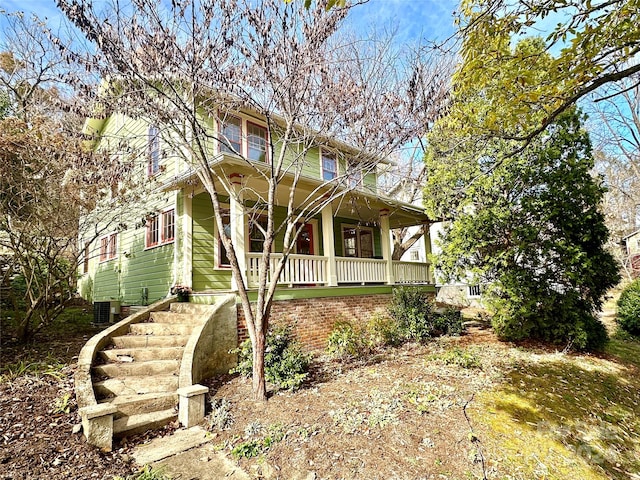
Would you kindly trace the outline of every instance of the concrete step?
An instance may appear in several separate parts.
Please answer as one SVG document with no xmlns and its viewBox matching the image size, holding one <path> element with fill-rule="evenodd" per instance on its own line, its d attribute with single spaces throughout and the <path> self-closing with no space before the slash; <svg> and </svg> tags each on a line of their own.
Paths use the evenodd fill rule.
<svg viewBox="0 0 640 480">
<path fill-rule="evenodd" d="M 104 398 L 125 395 L 133 395 L 164 392 L 175 392 L 178 388 L 180 378 L 176 375 L 163 375 L 161 376 L 148 376 L 134 377 L 136 376 L 111 378 L 99 381 L 93 383 L 94 391 L 98 398 Z"/>
<path fill-rule="evenodd" d="M 197 304 L 193 303 L 181 302 L 175 302 L 170 305 L 170 311 L 178 313 L 203 314 L 209 313 L 214 309 L 214 305 Z"/>
<path fill-rule="evenodd" d="M 130 335 L 158 335 L 162 336 L 171 335 L 190 335 L 194 328 L 193 325 L 174 324 L 164 323 L 138 323 L 129 325 Z"/>
<path fill-rule="evenodd" d="M 100 351 L 99 355 L 102 360 L 115 363 L 140 362 L 155 360 L 181 360 L 184 351 L 184 347 L 149 347 L 147 348 L 116 348 Z"/>
<path fill-rule="evenodd" d="M 194 326 L 202 324 L 206 318 L 204 315 L 198 314 L 187 313 L 165 312 L 162 311 L 158 312 L 152 312 L 150 315 L 150 321 L 156 323 L 177 324 L 192 325 Z"/>
<path fill-rule="evenodd" d="M 177 413 L 173 408 L 160 411 L 133 415 L 124 417 L 114 420 L 113 424 L 114 436 L 123 437 L 140 433 L 163 426 L 177 419 Z"/>
<path fill-rule="evenodd" d="M 189 339 L 189 334 L 185 335 L 129 335 L 112 337 L 112 342 L 115 347 L 124 349 L 129 348 L 165 347 L 184 347 L 187 343 Z"/>
<path fill-rule="evenodd" d="M 109 403 L 117 406 L 118 411 L 113 418 L 117 419 L 125 416 L 129 416 L 158 411 L 177 408 L 179 400 L 177 393 L 157 392 L 137 395 L 123 395 L 102 400 L 98 403 Z"/>
<path fill-rule="evenodd" d="M 151 360 L 149 361 L 123 363 L 112 363 L 96 366 L 92 368 L 93 372 L 96 376 L 103 377 L 117 378 L 127 376 L 145 376 L 166 375 L 179 374 L 180 360 Z"/>
</svg>

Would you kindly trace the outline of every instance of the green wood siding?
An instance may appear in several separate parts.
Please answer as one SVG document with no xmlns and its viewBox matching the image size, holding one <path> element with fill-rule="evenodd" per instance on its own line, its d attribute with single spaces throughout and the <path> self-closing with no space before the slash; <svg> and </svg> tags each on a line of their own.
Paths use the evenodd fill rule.
<svg viewBox="0 0 640 480">
<path fill-rule="evenodd" d="M 202 193 L 193 197 L 192 202 L 193 227 L 192 266 L 193 276 L 192 281 L 194 290 L 199 291 L 212 289 L 227 290 L 231 288 L 231 273 L 230 269 L 217 268 L 216 252 L 218 247 L 214 216 L 210 198 L 207 193 Z"/>
<path fill-rule="evenodd" d="M 119 264 L 118 259 L 110 260 L 99 264 L 95 273 L 93 289 L 93 300 L 96 301 L 115 300 L 120 299 L 120 287 Z"/>
<path fill-rule="evenodd" d="M 99 263 L 96 268 L 93 283 L 93 301 L 103 301 L 113 299 L 119 299 L 125 304 L 140 304 L 151 303 L 162 298 L 166 297 L 173 282 L 174 250 L 174 243 L 167 244 L 145 249 L 145 227 L 132 230 L 128 230 L 118 233 L 118 255 L 115 259 Z M 147 290 L 147 298 L 143 298 L 143 289 Z"/>
</svg>

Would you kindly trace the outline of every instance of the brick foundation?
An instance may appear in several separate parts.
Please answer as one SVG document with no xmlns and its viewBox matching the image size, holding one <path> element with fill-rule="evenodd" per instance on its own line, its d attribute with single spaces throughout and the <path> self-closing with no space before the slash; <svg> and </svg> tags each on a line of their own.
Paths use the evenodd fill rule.
<svg viewBox="0 0 640 480">
<path fill-rule="evenodd" d="M 380 311 L 385 312 L 391 300 L 391 294 L 374 294 L 365 295 L 274 301 L 272 306 L 271 317 L 272 323 L 291 323 L 295 325 L 294 334 L 308 350 L 321 350 L 326 347 L 328 336 L 337 320 L 347 320 L 355 323 L 368 321 L 373 314 Z M 238 329 L 238 342 L 242 342 L 248 338 L 244 314 L 241 306 L 239 304 L 237 309 Z"/>
</svg>

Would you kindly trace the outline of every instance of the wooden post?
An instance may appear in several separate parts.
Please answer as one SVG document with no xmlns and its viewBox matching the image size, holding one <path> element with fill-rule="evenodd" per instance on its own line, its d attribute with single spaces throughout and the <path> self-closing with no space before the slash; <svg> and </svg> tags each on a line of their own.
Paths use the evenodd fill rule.
<svg viewBox="0 0 640 480">
<path fill-rule="evenodd" d="M 236 253 L 238 265 L 246 286 L 247 284 L 247 272 L 246 261 L 245 238 L 245 213 L 243 200 L 242 181 L 242 175 L 233 172 L 230 176 L 231 183 L 230 202 L 230 218 L 231 240 Z M 232 290 L 237 291 L 238 287 L 237 283 L 233 275 L 231 286 Z"/>
<path fill-rule="evenodd" d="M 324 256 L 328 258 L 327 269 L 327 286 L 338 286 L 335 252 L 333 220 L 333 213 L 331 204 L 329 203 L 321 210 L 322 222 L 323 246 Z"/>
<path fill-rule="evenodd" d="M 393 264 L 391 248 L 391 235 L 389 223 L 389 210 L 385 208 L 380 210 L 381 241 L 382 249 L 382 256 L 386 263 L 386 283 L 392 286 L 395 282 L 393 267 Z"/>
</svg>

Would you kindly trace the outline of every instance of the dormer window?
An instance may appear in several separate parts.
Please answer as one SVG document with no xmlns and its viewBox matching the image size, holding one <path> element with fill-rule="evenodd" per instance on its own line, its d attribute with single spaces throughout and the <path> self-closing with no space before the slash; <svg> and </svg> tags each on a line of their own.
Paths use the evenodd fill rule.
<svg viewBox="0 0 640 480">
<path fill-rule="evenodd" d="M 239 117 L 227 116 L 220 123 L 220 132 L 221 136 L 219 144 L 221 153 L 229 153 L 242 154 L 242 121 Z"/>
<path fill-rule="evenodd" d="M 337 161 L 335 155 L 328 154 L 322 153 L 322 177 L 324 181 L 329 181 L 337 177 Z"/>
<path fill-rule="evenodd" d="M 150 125 L 148 128 L 148 175 L 152 176 L 158 173 L 160 169 L 160 161 L 161 157 L 160 146 L 160 136 L 158 127 L 154 125 Z"/>
</svg>

